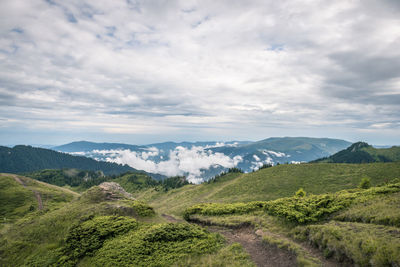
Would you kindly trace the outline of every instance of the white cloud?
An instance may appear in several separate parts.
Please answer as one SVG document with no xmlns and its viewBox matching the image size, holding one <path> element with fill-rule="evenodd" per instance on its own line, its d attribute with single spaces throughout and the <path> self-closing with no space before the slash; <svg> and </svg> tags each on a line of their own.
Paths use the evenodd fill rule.
<svg viewBox="0 0 400 267">
<path fill-rule="evenodd" d="M 188 148 L 179 146 L 169 152 L 169 159 L 158 162 L 151 159 L 148 152 L 139 152 L 128 150 L 97 150 L 93 152 L 107 157 L 106 161 L 122 164 L 127 164 L 131 167 L 153 173 L 163 174 L 167 176 L 186 175 L 188 180 L 191 182 L 196 183 L 203 182 L 202 171 L 210 169 L 211 167 L 220 166 L 226 168 L 230 168 L 234 167 L 243 160 L 239 155 L 232 158 L 221 153 L 215 153 L 209 150 L 205 150 L 205 147 L 195 146 Z M 151 156 L 158 156 L 158 151 L 153 151 Z"/>
<path fill-rule="evenodd" d="M 262 153 L 268 156 L 268 155 L 272 155 L 276 157 L 290 157 L 290 155 L 286 155 L 285 153 L 281 152 L 277 152 L 269 150 L 264 150 Z"/>
</svg>

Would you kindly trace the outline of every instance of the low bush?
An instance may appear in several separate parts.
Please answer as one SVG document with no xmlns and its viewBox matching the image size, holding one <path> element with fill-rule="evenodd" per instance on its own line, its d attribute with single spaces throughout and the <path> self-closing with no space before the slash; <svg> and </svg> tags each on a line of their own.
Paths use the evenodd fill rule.
<svg viewBox="0 0 400 267">
<path fill-rule="evenodd" d="M 398 192 L 400 191 L 400 184 L 390 184 L 386 186 L 371 188 L 367 190 L 345 190 L 332 194 L 314 195 L 310 195 L 306 197 L 299 197 L 283 198 L 267 202 L 264 208 L 267 213 L 271 215 L 283 217 L 288 221 L 299 223 L 303 223 L 316 222 L 324 218 L 325 216 L 333 213 L 348 207 L 352 204 L 366 201 L 380 195 Z"/>
<path fill-rule="evenodd" d="M 185 210 L 183 216 L 186 220 L 190 219 L 190 215 L 196 214 L 205 215 L 213 215 L 238 214 L 242 214 L 247 213 L 258 210 L 262 210 L 267 202 L 261 201 L 253 201 L 255 202 L 241 203 L 226 204 L 216 203 L 204 203 L 193 206 Z"/>
<path fill-rule="evenodd" d="M 297 192 L 296 190 L 295 196 L 300 197 L 305 197 L 306 195 L 306 193 L 303 188 L 300 188 Z"/>
<path fill-rule="evenodd" d="M 134 201 L 131 205 L 136 214 L 142 217 L 152 216 L 155 215 L 155 212 L 153 208 L 145 203 L 146 202 L 138 201 Z"/>
<path fill-rule="evenodd" d="M 367 189 L 371 187 L 371 182 L 369 178 L 365 177 L 361 180 L 361 181 L 359 185 L 359 187 L 363 189 Z"/>
<path fill-rule="evenodd" d="M 90 256 L 95 251 L 101 247 L 106 239 L 110 238 L 137 228 L 138 224 L 135 219 L 126 217 L 110 216 L 99 216 L 75 225 L 71 227 L 65 239 L 65 246 L 61 249 L 63 256 L 59 259 L 58 263 L 64 265 L 75 265 L 80 258 L 84 256 Z"/>
<path fill-rule="evenodd" d="M 174 263 L 191 255 L 198 255 L 212 253 L 221 247 L 223 243 L 222 237 L 216 234 L 209 233 L 197 226 L 186 224 L 169 223 L 167 224 L 161 224 L 150 226 L 144 226 L 136 231 L 133 231 L 127 234 L 113 239 L 105 243 L 103 247 L 95 254 L 92 264 L 96 266 L 170 266 Z"/>
</svg>

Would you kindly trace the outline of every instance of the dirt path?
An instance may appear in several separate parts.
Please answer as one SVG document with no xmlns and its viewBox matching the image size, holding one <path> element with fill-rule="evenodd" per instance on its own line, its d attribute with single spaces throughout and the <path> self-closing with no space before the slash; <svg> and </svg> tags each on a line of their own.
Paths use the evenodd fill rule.
<svg viewBox="0 0 400 267">
<path fill-rule="evenodd" d="M 236 243 L 240 243 L 242 246 L 250 256 L 253 262 L 260 267 L 289 267 L 296 266 L 296 256 L 289 252 L 267 244 L 262 242 L 261 236 L 257 235 L 252 227 L 246 226 L 232 229 L 224 227 L 204 224 L 199 221 L 193 222 L 191 223 L 206 227 L 210 231 L 223 235 L 229 244 Z M 168 214 L 161 214 L 161 216 L 170 222 L 176 223 L 181 221 Z"/>
<path fill-rule="evenodd" d="M 257 266 L 264 267 L 277 267 L 275 266 L 289 267 L 296 266 L 296 256 L 284 250 L 278 248 L 274 246 L 269 245 L 262 242 L 261 238 L 254 233 L 254 229 L 250 227 L 246 227 L 235 229 L 230 229 L 221 227 L 213 226 L 209 226 L 208 228 L 210 231 L 219 233 L 223 235 L 230 244 L 235 242 L 240 243 L 250 256 L 253 261 Z"/>
<path fill-rule="evenodd" d="M 266 236 L 271 236 L 275 238 L 280 240 L 284 240 L 289 243 L 290 242 L 292 242 L 298 245 L 307 253 L 311 256 L 320 260 L 322 266 L 327 267 L 333 267 L 350 266 L 343 262 L 339 263 L 333 259 L 326 259 L 317 248 L 313 247 L 309 244 L 305 243 L 300 243 L 288 238 L 287 237 L 280 234 L 275 233 L 258 229 L 255 233 L 256 235 L 261 237 Z"/>
<path fill-rule="evenodd" d="M 38 209 L 41 210 L 43 209 L 43 204 L 41 196 L 39 192 L 35 190 L 28 188 L 27 187 L 23 181 L 16 175 L 12 174 L 7 174 L 7 176 L 9 176 L 13 177 L 15 181 L 22 185 L 24 187 L 28 189 L 34 193 L 36 200 L 37 198 L 38 205 Z M 2 174 L 3 176 L 6 174 Z"/>
<path fill-rule="evenodd" d="M 167 214 L 161 214 L 161 216 L 167 220 L 168 222 L 177 223 L 175 222 L 179 222 L 181 221 L 172 216 Z"/>
</svg>

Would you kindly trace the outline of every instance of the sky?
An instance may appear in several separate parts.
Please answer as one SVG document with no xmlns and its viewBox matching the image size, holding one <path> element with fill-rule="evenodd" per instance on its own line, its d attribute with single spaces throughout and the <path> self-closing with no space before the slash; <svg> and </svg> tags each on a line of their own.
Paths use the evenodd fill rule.
<svg viewBox="0 0 400 267">
<path fill-rule="evenodd" d="M 1 0 L 0 5 L 0 145 L 29 144 L 61 144 L 79 140 L 144 144 L 167 141 L 228 140 L 258 140 L 274 136 L 300 136 L 340 138 L 350 141 L 366 141 L 374 145 L 400 145 L 400 0 L 326 0 L 201 1 L 67 0 Z"/>
</svg>

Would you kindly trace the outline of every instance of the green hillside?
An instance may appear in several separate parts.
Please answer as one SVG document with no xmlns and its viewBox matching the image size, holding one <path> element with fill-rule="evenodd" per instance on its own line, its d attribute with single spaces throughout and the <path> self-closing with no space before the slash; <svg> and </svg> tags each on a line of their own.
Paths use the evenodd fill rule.
<svg viewBox="0 0 400 267">
<path fill-rule="evenodd" d="M 389 148 L 375 148 L 368 144 L 364 142 L 358 142 L 353 144 L 349 147 L 334 154 L 326 158 L 323 158 L 312 162 L 338 163 L 360 163 L 383 162 L 389 162 L 400 161 L 400 147 L 396 146 Z"/>
<path fill-rule="evenodd" d="M 218 202 L 229 203 L 229 202 L 270 200 L 293 195 L 299 188 L 303 188 L 308 192 L 315 194 L 327 193 L 357 187 L 363 177 L 370 177 L 372 185 L 377 185 L 391 180 L 395 178 L 400 178 L 400 162 L 395 162 L 391 163 L 351 164 L 333 164 L 329 163 L 313 164 L 286 164 L 260 170 L 256 172 L 244 174 L 236 173 L 230 173 L 217 181 L 198 185 L 189 185 L 165 193 L 151 189 L 133 195 L 148 202 L 155 207 L 163 212 L 168 212 L 176 214 L 181 214 L 184 209 L 189 206 L 199 202 Z"/>
<path fill-rule="evenodd" d="M 226 204 L 206 203 L 195 205 L 185 210 L 185 217 L 188 221 L 192 221 L 203 224 L 231 227 L 239 227 L 244 224 L 251 225 L 257 229 L 256 233 L 261 236 L 266 244 L 277 246 L 293 253 L 299 266 L 326 266 L 328 257 L 336 262 L 335 266 L 398 266 L 400 262 L 400 237 L 399 233 L 400 209 L 397 198 L 400 191 L 400 183 L 390 183 L 382 186 L 365 189 L 354 189 L 319 195 L 299 195 L 270 201 Z M 322 257 L 315 252 L 316 248 L 320 250 Z M 383 205 L 394 201 L 393 205 Z M 384 211 L 378 210 L 385 206 Z M 361 212 L 369 210 L 365 214 Z"/>
<path fill-rule="evenodd" d="M 3 205 L 0 210 L 4 219 L 0 231 L 0 266 L 214 266 L 258 266 L 266 260 L 277 266 L 334 266 L 353 265 L 368 266 L 372 262 L 376 266 L 398 266 L 400 256 L 400 239 L 398 228 L 400 224 L 398 196 L 400 192 L 400 162 L 389 163 L 345 164 L 320 163 L 316 164 L 287 164 L 267 168 L 251 173 L 243 173 L 232 171 L 201 185 L 185 185 L 183 177 L 176 177 L 166 182 L 155 181 L 144 174 L 128 173 L 114 177 L 79 194 L 29 178 L 8 174 L 0 176 L 0 195 Z M 39 203 L 36 192 L 42 197 L 42 208 Z M 60 178 L 59 172 L 54 172 L 55 178 Z"/>
<path fill-rule="evenodd" d="M 12 220 L 3 223 L 0 229 L 0 266 L 76 266 L 116 266 L 170 266 L 174 264 L 178 266 L 186 266 L 187 262 L 196 262 L 196 266 L 208 266 L 208 262 L 223 262 L 224 266 L 254 266 L 239 244 L 228 245 L 222 236 L 195 225 L 182 222 L 169 223 L 145 203 L 134 199 L 117 184 L 110 182 L 95 186 L 80 195 L 66 189 L 33 180 L 25 177 L 7 174 L 0 176 L 2 208 L 2 216 L 14 216 Z M 29 190 L 39 192 L 43 199 L 44 208 L 39 211 L 35 205 L 36 198 L 31 196 L 34 192 Z M 34 205 L 34 209 L 30 209 L 30 205 Z"/>
<path fill-rule="evenodd" d="M 11 174 L 0 174 L 0 215 L 2 226 L 22 217 L 33 214 L 54 209 L 72 200 L 77 194 L 67 189 L 45 184 L 26 177 L 19 176 Z M 38 198 L 40 196 L 42 207 L 39 207 Z"/>
</svg>

